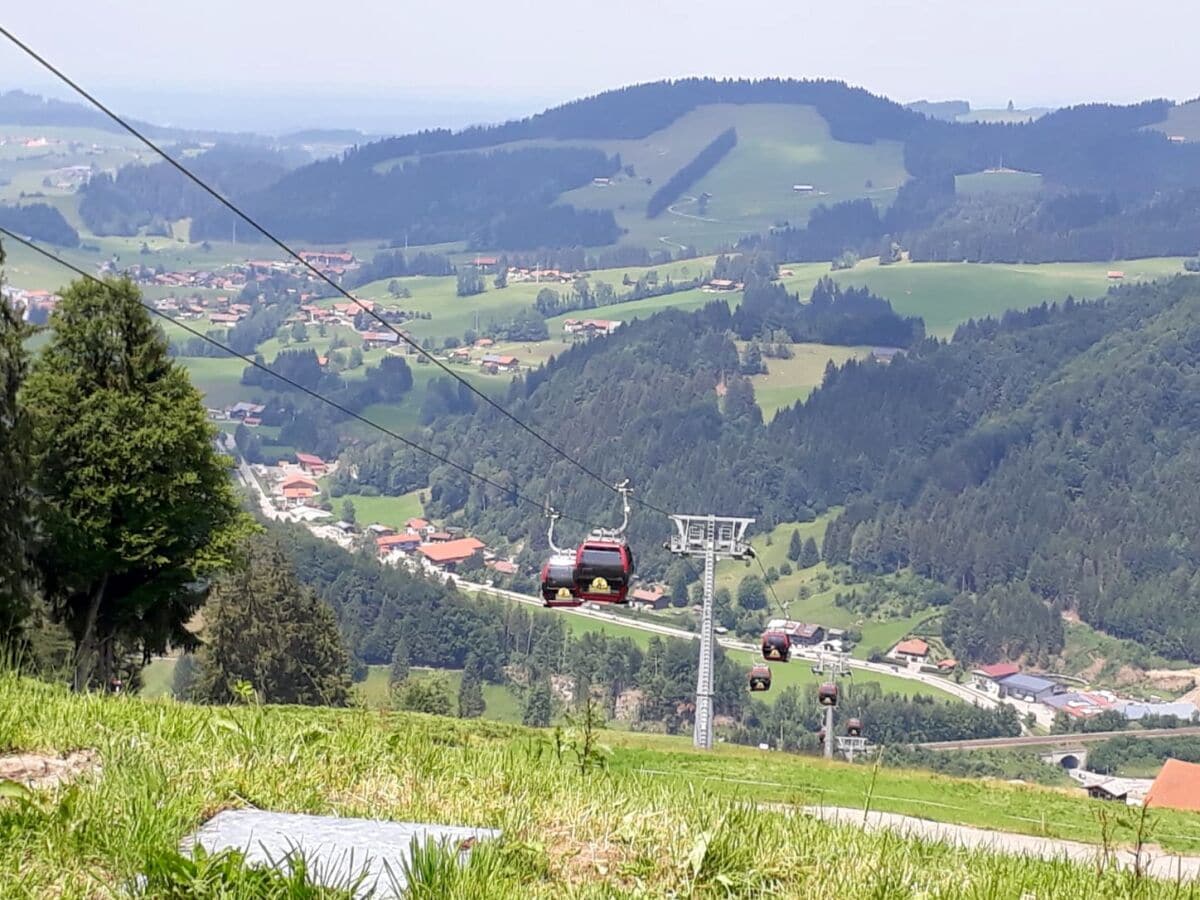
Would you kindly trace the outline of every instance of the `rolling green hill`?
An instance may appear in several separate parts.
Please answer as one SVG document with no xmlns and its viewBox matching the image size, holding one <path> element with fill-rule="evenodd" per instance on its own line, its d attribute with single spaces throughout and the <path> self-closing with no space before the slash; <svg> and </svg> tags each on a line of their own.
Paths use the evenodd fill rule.
<svg viewBox="0 0 1200 900">
<path fill-rule="evenodd" d="M 568 728 L 557 750 L 549 732 L 408 714 L 278 707 L 207 708 L 127 697 L 73 696 L 60 689 L 0 674 L 0 749 L 58 754 L 85 748 L 96 754 L 75 785 L 57 790 L 6 790 L 0 806 L 6 839 L 0 843 L 0 888 L 19 896 L 96 897 L 173 858 L 179 841 L 220 809 L 245 808 L 495 827 L 503 832 L 495 844 L 477 848 L 465 869 L 452 866 L 422 882 L 431 896 L 482 897 L 638 896 L 964 896 L 964 889 L 989 897 L 1179 896 L 1177 886 L 1102 867 L 1039 861 L 825 824 L 801 812 L 801 807 L 869 807 L 943 821 L 1098 844 L 1102 836 L 1090 800 L 1061 791 L 842 764 L 726 746 L 701 754 L 680 738 L 600 731 L 602 768 L 581 767 L 574 751 L 581 747 L 581 732 Z M 1200 829 L 1194 815 L 1164 811 L 1152 814 L 1153 840 L 1170 850 L 1200 849 Z M 1122 845 L 1134 840 L 1133 817 L 1116 816 L 1110 840 Z"/>
</svg>

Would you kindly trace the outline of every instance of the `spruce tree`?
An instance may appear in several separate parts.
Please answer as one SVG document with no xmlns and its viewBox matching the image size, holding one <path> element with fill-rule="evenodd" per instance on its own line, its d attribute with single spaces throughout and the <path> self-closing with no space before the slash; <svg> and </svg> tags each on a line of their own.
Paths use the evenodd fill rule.
<svg viewBox="0 0 1200 900">
<path fill-rule="evenodd" d="M 804 543 L 798 564 L 803 568 L 808 568 L 816 565 L 822 560 L 814 538 L 810 536 Z"/>
<path fill-rule="evenodd" d="M 234 687 L 239 681 L 248 681 L 265 702 L 311 705 L 345 706 L 351 696 L 348 663 L 332 609 L 299 582 L 288 560 L 274 539 L 259 535 L 245 542 L 242 567 L 221 577 L 204 609 L 206 646 L 200 652 L 202 672 L 195 689 L 196 697 L 214 702 L 230 702 L 235 698 Z"/>
<path fill-rule="evenodd" d="M 792 562 L 796 562 L 800 560 L 803 548 L 800 536 L 798 530 L 794 529 L 791 534 L 787 556 Z"/>
<path fill-rule="evenodd" d="M 28 362 L 23 342 L 28 332 L 21 318 L 4 297 L 0 295 L 0 647 L 17 637 L 20 628 L 30 610 L 30 585 L 29 542 L 33 533 L 29 459 L 30 455 L 30 425 L 28 417 L 18 402 L 18 392 L 27 374 Z M 0 249 L 0 263 L 4 255 Z"/>
<path fill-rule="evenodd" d="M 522 720 L 524 725 L 535 727 L 549 727 L 553 713 L 553 701 L 548 679 L 539 679 L 531 688 L 527 698 Z"/>
<path fill-rule="evenodd" d="M 75 644 L 75 688 L 107 683 L 118 668 L 118 653 L 135 646 L 144 653 L 163 653 L 171 646 L 189 647 L 196 641 L 184 627 L 203 602 L 203 584 L 226 563 L 237 535 L 248 530 L 248 520 L 239 510 L 229 475 L 228 460 L 217 453 L 203 400 L 183 368 L 169 357 L 167 341 L 140 303 L 140 292 L 129 280 L 114 282 L 75 281 L 64 293 L 51 319 L 50 338 L 31 368 L 22 396 L 32 424 L 32 465 L 38 502 L 34 511 L 43 531 L 35 560 L 52 617 L 66 626 Z"/>
<path fill-rule="evenodd" d="M 476 718 L 482 715 L 485 710 L 486 705 L 483 697 L 479 661 L 472 653 L 467 659 L 458 693 L 458 714 L 460 718 Z"/>
<path fill-rule="evenodd" d="M 411 659 L 406 639 L 402 633 L 398 640 L 392 654 L 389 675 L 389 684 L 393 687 L 405 681 L 409 675 Z"/>
</svg>

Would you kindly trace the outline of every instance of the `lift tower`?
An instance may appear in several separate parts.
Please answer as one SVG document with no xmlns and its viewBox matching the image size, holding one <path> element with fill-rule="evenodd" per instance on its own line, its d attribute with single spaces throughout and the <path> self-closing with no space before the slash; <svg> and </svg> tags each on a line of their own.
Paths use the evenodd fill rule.
<svg viewBox="0 0 1200 900">
<path fill-rule="evenodd" d="M 754 552 L 744 536 L 753 519 L 707 515 L 671 515 L 676 530 L 667 547 L 672 553 L 680 556 L 704 559 L 703 604 L 700 634 L 700 652 L 695 705 L 694 746 L 700 749 L 711 749 L 713 742 L 712 720 L 713 716 L 714 626 L 715 565 L 719 559 L 741 559 L 754 556 Z"/>
</svg>

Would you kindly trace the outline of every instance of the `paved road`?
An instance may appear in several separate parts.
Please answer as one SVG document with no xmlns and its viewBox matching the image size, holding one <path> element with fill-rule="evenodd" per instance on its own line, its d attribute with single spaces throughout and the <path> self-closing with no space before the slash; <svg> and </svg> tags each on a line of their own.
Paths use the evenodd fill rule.
<svg viewBox="0 0 1200 900">
<path fill-rule="evenodd" d="M 916 681 L 934 690 L 949 694 L 963 701 L 987 708 L 995 707 L 998 701 L 994 697 L 965 685 L 956 684 L 941 677 L 929 675 L 907 667 L 850 659 L 849 664 L 852 669 Z M 581 607 L 576 609 L 559 609 L 560 612 L 608 622 L 665 636 L 689 640 L 698 639 L 698 634 L 691 631 L 630 618 L 602 611 Z M 229 439 L 227 450 L 235 455 L 240 476 L 257 494 L 263 514 L 269 518 L 293 520 L 292 516 L 275 509 L 265 490 Z M 455 578 L 456 585 L 466 593 L 489 593 L 526 604 L 541 607 L 542 602 L 540 598 Z M 718 644 L 727 649 L 758 653 L 760 648 L 757 644 L 718 635 Z M 804 664 L 803 653 L 801 659 L 793 661 L 800 665 Z"/>
<path fill-rule="evenodd" d="M 1133 736 L 1140 738 L 1147 738 L 1200 735 L 1200 726 L 1188 726 L 1177 728 L 1167 728 L 1052 735 L 937 742 L 925 743 L 920 746 L 934 750 L 959 750 L 1031 747 L 1045 747 L 1068 746 L 1104 741 L 1114 737 Z"/>
<path fill-rule="evenodd" d="M 993 708 L 998 703 L 995 698 L 967 686 L 956 684 L 938 676 L 933 676 L 904 667 L 852 659 L 848 662 L 852 669 L 916 681 L 932 689 L 950 694 L 961 700 L 986 708 Z M 691 641 L 699 637 L 698 633 L 675 627 L 648 622 L 598 610 L 580 608 L 560 608 L 558 612 L 609 622 L 627 627 Z M 543 602 L 538 598 L 520 593 L 456 579 L 459 588 L 468 593 L 489 593 L 519 602 L 541 607 Z M 756 653 L 760 651 L 759 645 L 734 638 L 718 636 L 717 642 L 726 649 Z M 802 654 L 799 659 L 793 658 L 793 664 L 804 665 L 807 658 Z"/>
<path fill-rule="evenodd" d="M 950 824 L 891 813 L 872 811 L 864 817 L 863 810 L 838 807 L 805 807 L 804 813 L 829 822 L 850 825 L 874 831 L 885 829 L 911 837 L 942 842 L 965 848 L 1050 860 L 1066 859 L 1076 863 L 1095 865 L 1101 858 L 1103 850 L 1099 845 Z M 1171 855 L 1157 848 L 1143 849 L 1141 856 L 1141 870 L 1152 877 L 1171 880 L 1192 881 L 1200 879 L 1200 857 Z M 1110 860 L 1123 868 L 1134 869 L 1137 857 L 1133 850 L 1110 850 Z"/>
</svg>

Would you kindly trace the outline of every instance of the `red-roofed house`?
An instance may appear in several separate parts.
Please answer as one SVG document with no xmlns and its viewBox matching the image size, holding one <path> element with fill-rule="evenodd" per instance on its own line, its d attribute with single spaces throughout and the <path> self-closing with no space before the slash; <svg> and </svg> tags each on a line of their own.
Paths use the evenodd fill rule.
<svg viewBox="0 0 1200 900">
<path fill-rule="evenodd" d="M 285 477 L 280 484 L 280 488 L 284 490 L 291 488 L 305 487 L 311 490 L 315 493 L 319 492 L 319 487 L 318 482 L 306 476 L 297 474 Z"/>
<path fill-rule="evenodd" d="M 452 567 L 469 559 L 485 547 L 483 542 L 475 538 L 464 538 L 440 543 L 423 544 L 417 549 L 430 563 L 443 568 Z"/>
<path fill-rule="evenodd" d="M 1159 774 L 1155 779 L 1146 797 L 1145 806 L 1193 811 L 1200 812 L 1200 764 L 1186 762 L 1171 758 L 1167 760 Z"/>
<path fill-rule="evenodd" d="M 630 595 L 630 603 L 631 607 L 646 609 L 666 609 L 669 604 L 669 599 L 661 587 L 643 588 L 634 589 Z"/>
<path fill-rule="evenodd" d="M 328 470 L 328 466 L 324 460 L 318 456 L 310 454 L 297 452 L 296 455 L 297 462 L 302 469 L 312 475 L 324 475 Z"/>
<path fill-rule="evenodd" d="M 928 658 L 929 648 L 927 642 L 918 638 L 910 638 L 900 642 L 894 647 L 889 655 L 894 659 L 903 660 L 910 662 L 923 662 Z"/>
<path fill-rule="evenodd" d="M 944 672 L 949 672 L 956 668 L 958 664 L 957 658 L 947 658 L 938 661 L 936 665 L 939 671 Z"/>
<path fill-rule="evenodd" d="M 997 663 L 975 669 L 972 673 L 972 686 L 978 689 L 997 696 L 1000 694 L 1000 683 L 1003 679 L 1019 673 L 1020 667 L 1011 663 Z"/>
<path fill-rule="evenodd" d="M 410 552 L 417 549 L 422 541 L 418 535 L 406 534 L 394 534 L 376 538 L 376 546 L 381 555 L 386 555 L 395 550 Z"/>
<path fill-rule="evenodd" d="M 408 519 L 405 524 L 406 528 L 413 532 L 424 532 L 429 530 L 431 526 L 427 520 L 417 517 Z"/>
<path fill-rule="evenodd" d="M 282 492 L 286 507 L 291 507 L 305 505 L 306 502 L 314 497 L 316 493 L 314 489 L 304 486 L 284 488 Z"/>
<path fill-rule="evenodd" d="M 499 574 L 509 576 L 517 574 L 518 570 L 518 565 L 508 560 L 499 559 L 486 562 L 485 566 Z"/>
</svg>

